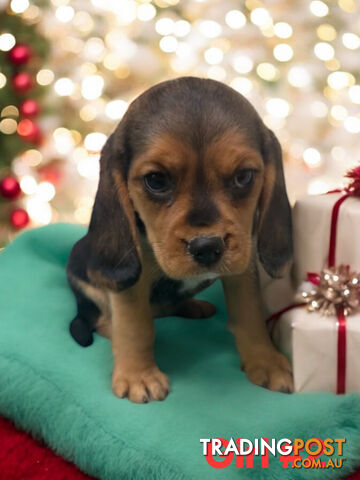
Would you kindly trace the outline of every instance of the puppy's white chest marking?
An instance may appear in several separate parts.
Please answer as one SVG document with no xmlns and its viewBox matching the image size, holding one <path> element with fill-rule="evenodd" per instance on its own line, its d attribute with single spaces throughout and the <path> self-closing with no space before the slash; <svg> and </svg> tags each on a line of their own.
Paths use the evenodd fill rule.
<svg viewBox="0 0 360 480">
<path fill-rule="evenodd" d="M 191 296 L 205 288 L 213 283 L 218 277 L 216 274 L 207 274 L 196 277 L 182 280 L 182 284 L 178 292 L 182 295 L 187 295 Z"/>
</svg>

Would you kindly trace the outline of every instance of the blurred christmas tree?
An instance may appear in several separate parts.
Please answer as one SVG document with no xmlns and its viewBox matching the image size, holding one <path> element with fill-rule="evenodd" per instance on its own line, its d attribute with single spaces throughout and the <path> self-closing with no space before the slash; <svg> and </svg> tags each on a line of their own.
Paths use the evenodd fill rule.
<svg viewBox="0 0 360 480">
<path fill-rule="evenodd" d="M 16 92 L 6 93 L 11 88 L 12 76 L 17 67 L 8 61 L 9 35 L 15 37 L 16 45 L 30 46 L 32 56 L 21 69 L 31 74 L 37 86 L 25 96 L 48 105 L 39 121 L 29 115 L 27 120 L 35 121 L 42 133 L 42 142 L 20 154 L 20 147 L 24 143 L 17 133 L 3 135 L 13 146 L 4 157 L 13 174 L 18 177 L 23 194 L 22 201 L 34 226 L 59 219 L 87 223 L 90 214 L 97 180 L 99 153 L 106 137 L 122 117 L 130 101 L 145 89 L 157 82 L 183 75 L 195 75 L 223 81 L 245 95 L 256 107 L 266 123 L 275 131 L 283 145 L 289 191 L 292 199 L 305 192 L 318 193 L 341 183 L 342 172 L 360 160 L 360 87 L 359 83 L 360 59 L 360 4 L 353 0 L 322 1 L 248 0 L 115 0 L 50 0 L 41 4 L 24 0 L 0 0 L 0 49 L 3 53 L 0 77 L 0 98 L 5 100 L 5 107 L 19 109 L 22 100 Z M 43 86 L 48 87 L 46 99 L 33 96 Z M 34 35 L 33 39 L 19 37 L 22 26 Z M 12 129 L 24 117 L 7 115 L 6 120 L 12 120 Z M 51 45 L 51 55 L 45 60 L 46 42 Z M 37 45 L 42 37 L 47 40 L 43 46 Z"/>
<path fill-rule="evenodd" d="M 3 239 L 9 230 L 22 228 L 28 224 L 29 218 L 27 211 L 15 202 L 21 195 L 21 190 L 19 182 L 12 172 L 12 163 L 15 157 L 41 142 L 41 131 L 37 122 L 37 118 L 42 108 L 42 101 L 44 94 L 44 89 L 36 84 L 35 76 L 47 55 L 49 50 L 47 40 L 37 32 L 35 27 L 27 23 L 20 17 L 10 11 L 0 15 L 1 48 L 0 55 L 0 105 L 1 109 L 0 132 L 0 209 L 1 235 Z"/>
</svg>

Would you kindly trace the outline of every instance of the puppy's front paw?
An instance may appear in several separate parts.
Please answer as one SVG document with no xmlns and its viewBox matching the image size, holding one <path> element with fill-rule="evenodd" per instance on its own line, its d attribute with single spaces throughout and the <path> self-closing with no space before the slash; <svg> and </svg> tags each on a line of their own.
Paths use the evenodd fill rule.
<svg viewBox="0 0 360 480">
<path fill-rule="evenodd" d="M 128 398 L 131 402 L 138 403 L 147 403 L 154 400 L 162 401 L 166 398 L 170 390 L 170 383 L 168 377 L 155 366 L 141 372 L 127 372 L 123 370 L 115 369 L 113 375 L 112 384 L 112 388 L 115 395 L 121 398 Z"/>
<path fill-rule="evenodd" d="M 255 384 L 268 389 L 285 393 L 293 393 L 293 382 L 290 363 L 284 355 L 276 351 L 260 353 L 245 362 L 242 367 L 250 381 Z"/>
</svg>

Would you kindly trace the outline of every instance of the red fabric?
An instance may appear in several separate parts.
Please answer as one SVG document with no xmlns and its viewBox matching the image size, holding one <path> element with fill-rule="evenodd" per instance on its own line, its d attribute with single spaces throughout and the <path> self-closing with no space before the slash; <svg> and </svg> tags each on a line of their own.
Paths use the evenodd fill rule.
<svg viewBox="0 0 360 480">
<path fill-rule="evenodd" d="M 346 479 L 349 480 L 360 480 L 360 471 L 358 471 L 356 472 Z"/>
<path fill-rule="evenodd" d="M 33 439 L 27 434 L 16 429 L 13 424 L 7 420 L 0 418 L 0 480 L 90 480 L 91 478 L 80 471 L 77 467 L 58 456 L 48 448 Z"/>
</svg>

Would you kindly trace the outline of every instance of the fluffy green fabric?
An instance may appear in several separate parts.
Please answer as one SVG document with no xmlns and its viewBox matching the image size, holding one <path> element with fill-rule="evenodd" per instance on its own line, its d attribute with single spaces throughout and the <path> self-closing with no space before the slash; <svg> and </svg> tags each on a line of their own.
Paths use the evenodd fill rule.
<svg viewBox="0 0 360 480">
<path fill-rule="evenodd" d="M 270 479 L 341 478 L 360 464 L 360 401 L 357 395 L 336 396 L 331 394 L 287 394 L 274 393 L 250 384 L 242 372 L 232 336 L 225 329 L 226 312 L 220 287 L 217 283 L 201 296 L 218 304 L 218 314 L 209 320 L 191 320 L 172 317 L 157 320 L 156 357 L 161 368 L 170 375 L 173 390 L 166 401 L 140 405 L 117 399 L 111 392 L 112 357 L 109 341 L 97 336 L 91 348 L 80 348 L 68 334 L 69 323 L 75 312 L 75 303 L 66 281 L 65 266 L 72 244 L 85 232 L 83 227 L 58 224 L 27 232 L 17 238 L 0 256 L 0 327 L 0 413 L 16 421 L 19 426 L 42 438 L 62 456 L 74 462 L 88 473 L 105 480 L 131 479 L 162 480 L 235 478 Z M 215 470 L 206 463 L 199 438 L 232 437 L 249 438 L 261 437 L 278 438 L 347 438 L 344 454 L 346 461 L 342 470 L 303 470 L 283 469 L 279 459 L 270 457 L 270 469 L 262 469 L 256 459 L 254 469 L 235 469 L 235 461 L 224 470 Z"/>
</svg>

